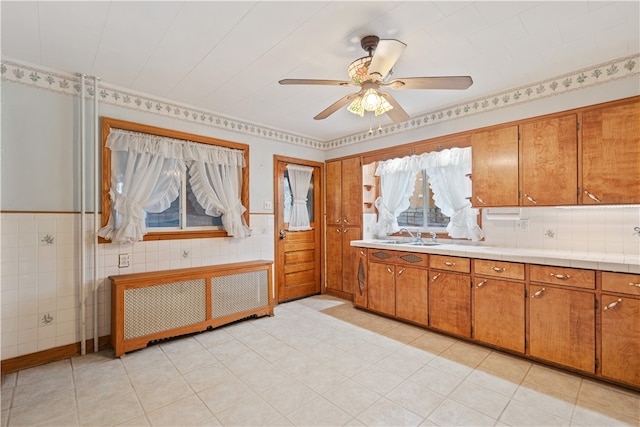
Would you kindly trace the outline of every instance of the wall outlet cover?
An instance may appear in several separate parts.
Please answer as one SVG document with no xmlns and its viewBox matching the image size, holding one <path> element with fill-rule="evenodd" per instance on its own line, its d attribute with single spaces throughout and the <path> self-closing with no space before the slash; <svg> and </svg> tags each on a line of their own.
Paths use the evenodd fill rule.
<svg viewBox="0 0 640 427">
<path fill-rule="evenodd" d="M 529 220 L 527 219 L 522 219 L 520 220 L 515 220 L 514 225 L 515 231 L 520 232 L 527 232 L 529 229 Z"/>
<path fill-rule="evenodd" d="M 121 268 L 125 268 L 129 267 L 130 263 L 130 254 L 119 254 L 118 263 L 118 267 Z"/>
</svg>

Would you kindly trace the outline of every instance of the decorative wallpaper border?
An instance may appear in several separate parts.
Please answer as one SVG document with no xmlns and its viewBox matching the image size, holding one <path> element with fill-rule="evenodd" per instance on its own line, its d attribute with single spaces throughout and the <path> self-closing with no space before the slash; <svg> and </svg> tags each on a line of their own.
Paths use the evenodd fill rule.
<svg viewBox="0 0 640 427">
<path fill-rule="evenodd" d="M 100 82 L 99 89 L 100 102 L 152 113 L 242 134 L 251 135 L 286 143 L 322 150 L 332 149 L 438 124 L 444 122 L 500 109 L 605 83 L 611 81 L 640 76 L 640 53 L 609 61 L 556 77 L 436 110 L 417 115 L 402 123 L 388 125 L 370 135 L 368 130 L 333 140 L 321 141 L 251 123 L 238 120 L 207 111 L 138 93 Z M 79 76 L 40 67 L 2 58 L 0 65 L 1 79 L 74 96 L 80 93 L 80 80 Z M 93 97 L 93 81 L 90 77 L 85 88 L 87 97 Z"/>
</svg>

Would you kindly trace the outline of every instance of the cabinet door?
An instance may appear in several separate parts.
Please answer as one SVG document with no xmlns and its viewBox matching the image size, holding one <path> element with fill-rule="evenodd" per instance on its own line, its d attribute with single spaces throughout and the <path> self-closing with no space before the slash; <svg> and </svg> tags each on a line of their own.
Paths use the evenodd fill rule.
<svg viewBox="0 0 640 427">
<path fill-rule="evenodd" d="M 350 242 L 353 240 L 359 240 L 361 236 L 359 227 L 343 227 L 342 246 L 342 291 L 349 294 L 353 294 L 355 289 L 357 271 L 355 269 L 355 260 L 357 256 L 358 248 L 350 246 Z"/>
<path fill-rule="evenodd" d="M 395 315 L 395 267 L 393 264 L 387 264 L 375 262 L 369 262 L 368 293 L 368 308 L 375 311 L 392 316 Z"/>
<path fill-rule="evenodd" d="M 518 206 L 518 126 L 502 128 L 474 133 L 472 147 L 472 203 L 473 207 L 508 206 Z"/>
<path fill-rule="evenodd" d="M 521 197 L 520 202 L 522 206 L 544 206 L 573 205 L 577 204 L 577 124 L 576 115 L 569 115 L 551 119 L 547 119 L 526 123 L 521 126 L 521 147 L 520 168 Z"/>
<path fill-rule="evenodd" d="M 367 307 L 368 282 L 368 274 L 367 253 L 365 249 L 359 248 L 354 248 L 357 249 L 356 253 L 354 270 L 356 275 L 356 282 L 354 288 L 354 305 L 358 307 L 365 308 Z"/>
<path fill-rule="evenodd" d="M 428 323 L 428 296 L 427 292 L 428 284 L 428 275 L 426 269 L 415 268 L 398 265 L 396 268 L 396 317 L 426 326 Z"/>
<path fill-rule="evenodd" d="M 471 310 L 470 277 L 465 275 L 433 271 L 429 272 L 430 276 L 428 292 L 429 292 L 429 321 L 431 327 L 462 336 L 471 337 L 471 323 L 470 316 Z"/>
<path fill-rule="evenodd" d="M 582 204 L 616 203 L 640 203 L 640 102 L 637 101 L 629 104 L 605 107 L 597 110 L 585 112 L 583 116 L 582 139 L 582 185 L 581 200 Z"/>
<path fill-rule="evenodd" d="M 327 227 L 334 225 L 342 224 L 341 202 L 342 196 L 342 161 L 333 161 L 331 162 L 327 162 L 325 166 L 326 188 L 326 223 Z"/>
<path fill-rule="evenodd" d="M 474 325 L 473 330 L 474 338 L 481 341 L 507 349 L 523 353 L 525 349 L 525 309 L 524 284 L 516 282 L 476 277 L 473 292 Z"/>
<path fill-rule="evenodd" d="M 326 232 L 326 278 L 326 284 L 327 288 L 342 291 L 343 271 L 343 259 L 342 248 L 343 234 L 341 226 L 331 225 L 327 225 Z"/>
<path fill-rule="evenodd" d="M 601 372 L 603 376 L 640 387 L 640 299 L 602 294 L 602 349 Z"/>
<path fill-rule="evenodd" d="M 529 326 L 530 336 L 530 355 L 539 358 L 595 374 L 595 297 L 593 293 L 557 288 L 551 286 L 531 285 L 530 290 L 530 322 Z"/>
<path fill-rule="evenodd" d="M 359 157 L 342 160 L 341 172 L 342 180 L 341 199 L 342 207 L 342 220 L 344 225 L 355 226 L 360 225 L 362 221 L 363 206 L 362 201 L 362 172 L 361 161 Z"/>
</svg>

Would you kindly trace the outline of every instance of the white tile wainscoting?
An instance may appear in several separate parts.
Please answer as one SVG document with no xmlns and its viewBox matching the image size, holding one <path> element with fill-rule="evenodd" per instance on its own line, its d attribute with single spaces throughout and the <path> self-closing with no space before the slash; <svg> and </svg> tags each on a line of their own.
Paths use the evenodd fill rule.
<svg viewBox="0 0 640 427">
<path fill-rule="evenodd" d="M 1 309 L 2 331 L 1 356 L 3 360 L 57 347 L 80 342 L 79 310 L 80 246 L 79 238 L 80 214 L 48 214 L 1 213 L 1 263 L 0 277 L 2 305 Z M 259 259 L 273 259 L 273 215 L 256 214 L 250 216 L 251 236 L 245 239 L 222 238 L 140 242 L 133 244 L 100 244 L 98 248 L 98 328 L 99 336 L 110 335 L 110 291 L 105 285 L 105 279 L 111 275 L 201 266 Z M 93 216 L 86 215 L 87 245 L 88 250 L 86 279 L 87 293 L 87 338 L 93 338 L 93 299 L 90 292 L 93 278 L 93 257 L 92 252 Z M 130 254 L 129 268 L 118 268 L 119 254 Z"/>
</svg>

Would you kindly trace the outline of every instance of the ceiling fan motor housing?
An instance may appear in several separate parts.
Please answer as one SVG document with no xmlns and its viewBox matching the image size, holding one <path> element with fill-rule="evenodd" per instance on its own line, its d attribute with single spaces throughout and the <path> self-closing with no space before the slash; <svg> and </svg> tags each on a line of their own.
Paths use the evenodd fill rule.
<svg viewBox="0 0 640 427">
<path fill-rule="evenodd" d="M 366 36 L 361 39 L 361 46 L 364 50 L 368 52 L 371 57 L 372 53 L 376 48 L 380 39 L 379 38 L 378 36 L 372 35 L 368 35 L 370 36 Z"/>
</svg>

